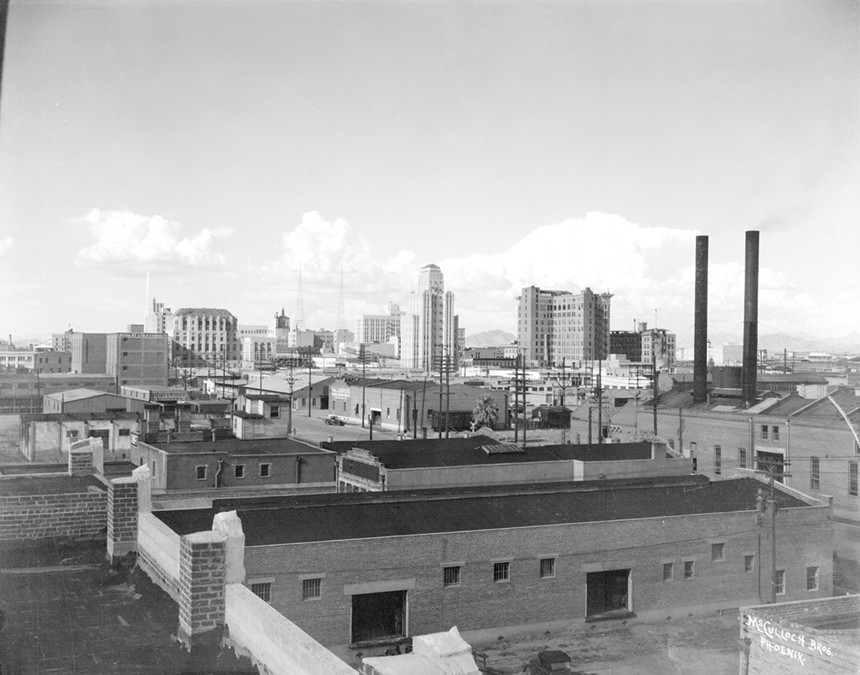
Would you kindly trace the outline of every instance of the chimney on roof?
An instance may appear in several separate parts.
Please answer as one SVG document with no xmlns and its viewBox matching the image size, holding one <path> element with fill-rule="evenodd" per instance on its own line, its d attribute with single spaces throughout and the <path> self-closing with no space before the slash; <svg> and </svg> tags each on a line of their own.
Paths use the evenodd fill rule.
<svg viewBox="0 0 860 675">
<path fill-rule="evenodd" d="M 707 397 L 707 353 L 708 281 L 708 251 L 709 241 L 706 235 L 696 236 L 695 272 L 694 345 L 694 380 L 693 399 L 695 403 L 703 403 Z"/>
<path fill-rule="evenodd" d="M 757 343 L 758 331 L 758 287 L 759 265 L 759 231 L 746 231 L 745 268 L 744 323 L 742 373 L 742 398 L 746 408 L 753 406 L 756 401 L 758 351 Z"/>
</svg>

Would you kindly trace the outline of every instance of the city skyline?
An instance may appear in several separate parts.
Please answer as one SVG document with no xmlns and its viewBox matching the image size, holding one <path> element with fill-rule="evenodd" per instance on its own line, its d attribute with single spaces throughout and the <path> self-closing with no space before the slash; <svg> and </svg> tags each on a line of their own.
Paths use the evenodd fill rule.
<svg viewBox="0 0 860 675">
<path fill-rule="evenodd" d="M 168 3 L 160 1 L 73 4 L 13 1 L 9 9 L 0 112 L 0 301 L 6 334 L 27 335 L 76 330 L 110 333 L 143 321 L 146 272 L 151 274 L 150 295 L 172 307 L 223 307 L 245 324 L 265 323 L 281 307 L 294 316 L 301 266 L 305 326 L 335 328 L 342 268 L 348 325 L 392 301 L 404 306 L 419 268 L 432 262 L 442 269 L 467 335 L 494 329 L 516 334 L 516 298 L 524 287 L 613 293 L 612 330 L 632 328 L 634 319 L 674 330 L 680 347 L 692 345 L 695 235 L 710 235 L 709 330 L 740 337 L 743 317 L 743 232 L 761 230 L 760 333 L 806 332 L 821 338 L 856 332 L 860 293 L 855 256 L 860 247 L 860 98 L 857 6 L 849 2 L 443 3 Z"/>
</svg>

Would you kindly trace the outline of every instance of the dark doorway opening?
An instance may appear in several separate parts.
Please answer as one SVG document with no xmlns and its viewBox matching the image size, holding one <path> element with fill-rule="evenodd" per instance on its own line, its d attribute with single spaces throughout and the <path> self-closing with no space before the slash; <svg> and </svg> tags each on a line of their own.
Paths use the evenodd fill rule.
<svg viewBox="0 0 860 675">
<path fill-rule="evenodd" d="M 100 438 L 102 441 L 104 450 L 110 450 L 109 440 L 110 440 L 110 430 L 89 430 L 88 435 L 90 437 Z"/>
<path fill-rule="evenodd" d="M 406 591 L 393 591 L 389 592 L 352 595 L 352 613 L 351 642 L 355 643 L 405 637 L 406 619 Z"/>
<path fill-rule="evenodd" d="M 629 594 L 630 569 L 622 569 L 599 572 L 587 573 L 587 619 L 615 618 L 619 616 L 625 616 L 630 612 Z"/>
</svg>

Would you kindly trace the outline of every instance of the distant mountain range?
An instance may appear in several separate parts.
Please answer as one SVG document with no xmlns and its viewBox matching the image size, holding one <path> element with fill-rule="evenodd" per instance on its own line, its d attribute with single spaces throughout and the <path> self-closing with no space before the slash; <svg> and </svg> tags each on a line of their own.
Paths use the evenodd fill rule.
<svg viewBox="0 0 860 675">
<path fill-rule="evenodd" d="M 501 346 L 509 345 L 516 341 L 516 336 L 505 331 L 499 330 L 491 330 L 471 335 L 466 337 L 466 348 L 473 348 Z"/>
<path fill-rule="evenodd" d="M 824 352 L 832 354 L 860 354 L 860 331 L 855 331 L 845 336 L 819 338 L 804 332 L 786 333 L 776 333 L 760 335 L 758 339 L 758 347 L 773 354 L 780 353 L 784 350 L 791 352 Z M 491 330 L 467 336 L 466 347 L 484 347 L 509 345 L 516 340 L 516 336 L 501 330 Z M 728 334 L 712 333 L 709 337 L 713 346 L 718 349 L 722 344 L 734 342 L 740 344 L 743 339 L 739 336 L 733 336 Z M 692 349 L 692 344 L 688 347 Z"/>
</svg>

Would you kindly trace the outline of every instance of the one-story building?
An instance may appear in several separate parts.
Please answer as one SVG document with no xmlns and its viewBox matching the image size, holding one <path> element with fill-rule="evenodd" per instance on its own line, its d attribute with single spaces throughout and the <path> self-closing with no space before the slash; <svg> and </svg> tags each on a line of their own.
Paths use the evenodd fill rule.
<svg viewBox="0 0 860 675">
<path fill-rule="evenodd" d="M 680 477 L 449 490 L 308 495 L 264 502 L 216 501 L 212 508 L 155 512 L 154 516 L 180 536 L 211 529 L 215 513 L 235 510 L 242 525 L 244 584 L 327 648 L 360 648 L 457 625 L 461 630 L 536 630 L 559 629 L 604 620 L 734 607 L 761 602 L 770 592 L 770 531 L 759 510 L 762 482 L 751 477 L 713 482 L 702 476 Z M 779 532 L 775 563 L 782 582 L 777 591 L 779 599 L 796 600 L 825 597 L 832 593 L 832 507 L 778 485 L 775 494 Z M 819 585 L 812 590 L 806 582 L 812 567 L 817 571 Z"/>
<path fill-rule="evenodd" d="M 338 451 L 338 490 L 342 492 L 395 490 L 518 483 L 543 482 L 678 475 L 689 475 L 692 471 L 692 460 L 667 451 L 665 444 L 653 442 L 595 445 L 551 445 L 526 447 L 497 441 L 481 434 L 468 438 L 389 441 L 336 442 L 324 443 L 323 447 Z"/>
<path fill-rule="evenodd" d="M 73 413 L 34 413 L 21 415 L 19 430 L 19 449 L 29 462 L 51 462 L 62 461 L 67 458 L 71 444 L 89 437 L 96 437 L 102 439 L 105 460 L 114 461 L 128 460 L 131 444 L 131 435 L 138 426 L 139 414 L 132 412 L 112 412 Z"/>
</svg>

